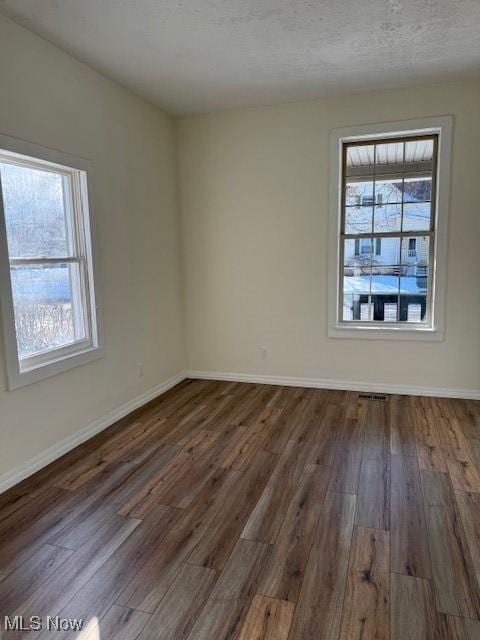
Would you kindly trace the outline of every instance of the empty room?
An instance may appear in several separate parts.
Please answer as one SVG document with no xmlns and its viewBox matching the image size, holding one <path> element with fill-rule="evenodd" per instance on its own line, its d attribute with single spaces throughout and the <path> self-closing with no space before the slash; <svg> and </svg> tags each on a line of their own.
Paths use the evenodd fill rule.
<svg viewBox="0 0 480 640">
<path fill-rule="evenodd" d="M 0 0 L 0 640 L 480 640 L 480 211 L 477 180 L 480 167 L 480 2 L 467 0 Z"/>
</svg>

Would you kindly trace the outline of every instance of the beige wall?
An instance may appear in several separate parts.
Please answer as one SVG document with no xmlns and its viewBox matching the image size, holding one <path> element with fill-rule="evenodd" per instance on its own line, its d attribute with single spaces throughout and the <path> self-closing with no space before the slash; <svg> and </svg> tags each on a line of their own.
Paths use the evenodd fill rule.
<svg viewBox="0 0 480 640">
<path fill-rule="evenodd" d="M 95 169 L 94 197 L 98 239 L 100 280 L 102 284 L 106 355 L 102 359 L 24 388 L 7 393 L 3 365 L 3 344 L 0 339 L 0 475 L 32 457 L 182 370 L 184 365 L 178 254 L 179 233 L 176 199 L 175 132 L 170 118 L 41 39 L 4 18 L 0 18 L 0 132 L 93 160 Z M 137 376 L 140 361 L 144 366 L 144 377 Z"/>
<path fill-rule="evenodd" d="M 169 117 L 26 30 L 0 17 L 0 132 L 93 160 L 95 168 L 94 198 L 106 344 L 105 358 L 13 392 L 6 391 L 3 362 L 3 345 L 0 341 L 0 476 L 181 371 L 187 363 L 191 370 L 236 372 L 470 389 L 480 388 L 479 265 L 478 151 L 480 147 L 480 84 L 465 83 L 328 100 L 282 107 L 232 111 L 177 120 L 178 164 L 174 122 Z M 455 115 L 452 197 L 449 244 L 446 341 L 442 343 L 409 343 L 327 339 L 327 241 L 328 138 L 331 127 L 449 113 Z M 181 256 L 177 188 L 181 196 L 182 223 Z M 268 359 L 260 358 L 259 346 L 268 347 Z M 143 363 L 144 376 L 138 377 L 138 363 Z M 187 342 L 188 364 L 185 355 L 184 334 Z"/>
<path fill-rule="evenodd" d="M 480 389 L 480 249 L 480 216 L 478 190 L 480 139 L 480 83 L 467 82 L 346 97 L 274 108 L 246 109 L 182 119 L 179 123 L 179 147 L 188 365 L 191 370 L 234 372 L 463 389 Z M 454 115 L 453 169 L 448 251 L 448 276 L 446 338 L 443 343 L 370 341 L 327 338 L 327 229 L 328 207 L 328 141 L 330 129 L 336 127 L 448 114 Z M 261 360 L 259 346 L 268 347 L 268 360 Z"/>
</svg>

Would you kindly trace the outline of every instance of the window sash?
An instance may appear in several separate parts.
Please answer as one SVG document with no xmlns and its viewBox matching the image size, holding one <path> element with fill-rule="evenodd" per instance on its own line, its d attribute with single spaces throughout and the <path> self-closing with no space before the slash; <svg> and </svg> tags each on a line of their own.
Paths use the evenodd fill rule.
<svg viewBox="0 0 480 640">
<path fill-rule="evenodd" d="M 90 210 L 87 188 L 87 175 L 91 170 L 91 165 L 86 161 L 22 142 L 0 135 L 0 162 L 62 175 L 64 186 L 64 207 L 68 255 L 51 256 L 9 256 L 4 205 L 0 182 L 0 237 L 3 255 L 2 266 L 2 277 L 5 287 L 2 312 L 4 317 L 8 378 L 10 389 L 21 386 L 102 355 L 103 350 L 100 345 L 98 314 L 95 300 L 98 296 L 94 280 Z M 12 287 L 12 267 L 34 265 L 53 265 L 58 264 L 78 264 L 78 277 L 71 280 L 71 292 L 74 334 L 81 328 L 82 336 L 67 344 L 20 357 L 14 310 L 15 304 Z M 50 160 L 59 158 L 59 162 Z"/>
<path fill-rule="evenodd" d="M 74 312 L 79 323 L 79 310 L 83 318 L 83 326 L 86 337 L 77 339 L 63 346 L 50 348 L 31 355 L 22 357 L 18 353 L 18 358 L 21 371 L 28 370 L 41 365 L 53 359 L 57 359 L 79 350 L 87 349 L 93 345 L 92 327 L 93 321 L 91 312 L 88 270 L 88 265 L 85 257 L 81 257 L 53 258 L 13 258 L 9 260 L 10 267 L 36 265 L 77 264 L 79 268 L 79 285 L 80 289 L 77 296 L 72 290 L 72 304 Z M 16 301 L 12 295 L 14 307 Z M 74 320 L 74 330 L 76 325 Z M 76 308 L 78 304 L 80 309 Z"/>
<path fill-rule="evenodd" d="M 80 292 L 76 297 L 72 290 L 72 306 L 80 306 L 83 319 L 85 338 L 76 340 L 64 346 L 51 348 L 28 356 L 20 357 L 17 344 L 17 354 L 20 371 L 28 370 L 77 351 L 90 348 L 93 343 L 93 325 L 90 286 L 88 274 L 87 253 L 87 241 L 84 220 L 82 194 L 81 175 L 78 170 L 63 167 L 30 158 L 24 158 L 12 157 L 9 152 L 0 151 L 0 160 L 18 166 L 27 167 L 62 175 L 64 180 L 65 216 L 66 233 L 70 243 L 71 255 L 48 257 L 44 256 L 32 257 L 9 257 L 9 266 L 61 264 L 78 264 L 80 277 Z M 12 301 L 15 307 L 15 300 L 12 291 Z M 78 307 L 76 310 L 78 323 Z"/>
<path fill-rule="evenodd" d="M 409 329 L 433 327 L 433 315 L 435 250 L 436 238 L 435 230 L 436 218 L 436 202 L 439 134 L 393 136 L 384 138 L 372 137 L 354 141 L 341 141 L 341 164 L 340 231 L 338 235 L 339 247 L 339 264 L 337 321 L 339 325 L 350 326 L 360 325 L 383 328 L 395 326 L 404 327 Z M 389 238 L 399 238 L 401 247 L 402 238 L 429 237 L 429 255 L 427 277 L 426 311 L 424 320 L 417 323 L 399 320 L 395 322 L 375 321 L 371 312 L 371 291 L 369 295 L 369 320 L 355 319 L 344 319 L 344 274 L 345 268 L 344 251 L 345 241 L 351 239 L 355 240 L 355 255 L 362 255 L 361 238 L 373 239 L 372 256 L 376 254 L 376 239 Z M 379 205 L 375 200 L 375 178 L 390 178 L 397 176 L 403 183 L 405 179 L 423 177 L 428 174 L 431 178 L 431 200 L 425 201 L 430 203 L 430 230 L 374 232 L 375 208 L 384 205 L 384 201 Z M 349 147 L 358 146 L 388 144 L 426 139 L 433 140 L 433 152 L 432 161 L 416 172 L 412 164 L 406 171 L 399 170 L 400 165 L 390 173 L 383 164 L 380 171 L 376 172 L 376 159 L 374 155 L 373 173 L 367 169 L 361 175 L 355 176 L 347 175 L 347 155 Z M 372 230 L 368 232 L 354 233 L 345 233 L 346 205 L 346 182 L 352 182 L 352 178 L 360 181 L 373 180 Z M 397 295 L 397 319 L 400 312 L 400 290 Z M 401 209 L 401 218 L 403 227 L 404 201 L 402 196 Z M 356 253 L 359 245 L 359 254 Z"/>
<path fill-rule="evenodd" d="M 339 252 L 339 288 L 338 305 L 339 323 L 347 325 L 353 325 L 358 324 L 382 327 L 385 323 L 389 326 L 396 325 L 404 326 L 407 328 L 412 328 L 419 327 L 424 328 L 429 326 L 433 320 L 433 290 L 434 264 L 435 250 L 434 246 L 435 242 L 435 232 L 408 232 L 400 233 L 389 233 L 373 234 L 374 238 L 400 238 L 405 237 L 416 236 L 429 237 L 429 253 L 427 277 L 426 312 L 424 321 L 416 323 L 406 321 L 388 322 L 382 321 L 354 319 L 348 320 L 343 320 L 344 290 L 344 272 L 345 268 L 344 259 L 344 239 L 358 238 L 358 236 L 371 238 L 372 234 L 349 234 L 341 236 Z M 401 295 L 406 296 L 410 294 L 401 294 L 399 292 L 396 297 L 399 299 Z M 360 246 L 360 256 L 362 255 Z M 372 296 L 371 292 L 367 295 Z"/>
<path fill-rule="evenodd" d="M 407 142 L 425 140 L 433 140 L 433 154 L 428 173 L 432 181 L 431 189 L 432 199 L 424 201 L 431 204 L 430 217 L 430 231 L 435 231 L 436 211 L 436 201 L 437 179 L 439 138 L 438 134 L 424 134 L 426 135 L 396 136 L 385 138 L 367 138 L 355 141 L 343 141 L 341 147 L 341 223 L 340 227 L 341 233 L 345 235 L 346 185 L 347 181 L 358 179 L 359 182 L 369 180 L 373 180 L 373 189 L 377 178 L 386 178 L 390 179 L 396 176 L 403 181 L 407 178 L 414 178 L 425 177 L 425 171 L 406 170 L 399 173 L 390 174 L 385 172 L 386 165 L 379 165 L 382 169 L 377 173 L 374 164 L 373 171 L 360 176 L 347 176 L 347 158 L 348 148 L 355 146 L 390 144 L 397 142 Z M 380 205 L 373 199 L 372 210 Z M 402 197 L 401 208 L 402 221 L 404 202 Z M 382 202 L 380 208 L 388 204 L 396 204 Z M 374 217 L 372 217 L 372 233 L 374 229 Z M 350 234 L 360 238 L 362 234 Z M 369 236 L 373 235 L 368 232 L 362 235 Z M 367 166 L 366 171 L 371 169 Z"/>
</svg>

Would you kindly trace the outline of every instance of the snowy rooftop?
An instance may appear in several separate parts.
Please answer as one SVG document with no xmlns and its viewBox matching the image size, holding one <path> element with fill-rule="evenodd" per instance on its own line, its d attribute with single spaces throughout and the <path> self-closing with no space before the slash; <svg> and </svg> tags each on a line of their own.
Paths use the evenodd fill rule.
<svg viewBox="0 0 480 640">
<path fill-rule="evenodd" d="M 426 293 L 426 287 L 420 287 L 418 278 L 414 276 L 404 276 L 400 277 L 392 275 L 363 275 L 359 276 L 345 276 L 344 281 L 344 294 L 360 294 L 362 295 L 375 294 L 386 295 L 411 294 L 421 295 Z"/>
</svg>

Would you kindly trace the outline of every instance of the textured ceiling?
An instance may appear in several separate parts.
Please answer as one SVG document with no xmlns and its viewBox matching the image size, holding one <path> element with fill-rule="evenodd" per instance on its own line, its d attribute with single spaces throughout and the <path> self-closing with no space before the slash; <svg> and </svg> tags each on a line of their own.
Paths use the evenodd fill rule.
<svg viewBox="0 0 480 640">
<path fill-rule="evenodd" d="M 176 113 L 202 112 L 222 108 L 271 104 L 381 88 L 387 88 L 473 75 L 480 73 L 480 0 L 0 0 L 0 11 L 68 51 L 83 61 L 169 111 Z"/>
</svg>

